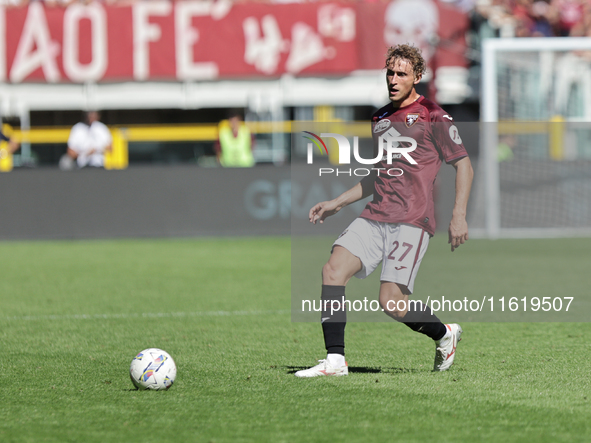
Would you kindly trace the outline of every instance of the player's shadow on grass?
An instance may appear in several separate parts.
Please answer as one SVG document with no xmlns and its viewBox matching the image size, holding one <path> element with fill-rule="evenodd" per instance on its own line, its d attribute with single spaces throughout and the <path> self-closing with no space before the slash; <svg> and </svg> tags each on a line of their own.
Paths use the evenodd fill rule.
<svg viewBox="0 0 591 443">
<path fill-rule="evenodd" d="M 394 374 L 403 373 L 418 373 L 423 371 L 411 368 L 391 368 L 369 367 L 353 366 L 349 366 L 349 373 L 396 373 Z M 293 374 L 300 370 L 307 369 L 310 367 L 302 366 L 284 366 L 288 374 Z"/>
</svg>

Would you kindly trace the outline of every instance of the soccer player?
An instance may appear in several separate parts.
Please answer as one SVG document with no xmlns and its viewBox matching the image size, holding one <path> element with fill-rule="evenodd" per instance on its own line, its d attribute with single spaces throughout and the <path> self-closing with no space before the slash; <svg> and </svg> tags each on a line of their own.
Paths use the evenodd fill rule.
<svg viewBox="0 0 591 443">
<path fill-rule="evenodd" d="M 463 331 L 458 324 L 443 325 L 430 309 L 419 301 L 408 302 L 419 267 L 435 229 L 433 192 L 435 179 L 443 160 L 456 169 L 455 200 L 452 219 L 448 231 L 452 252 L 468 239 L 466 211 L 473 175 L 472 166 L 451 116 L 438 106 L 416 92 L 415 87 L 420 81 L 426 65 L 419 49 L 409 45 L 398 45 L 389 49 L 386 58 L 386 78 L 390 102 L 371 117 L 375 150 L 385 137 L 399 136 L 407 142 L 412 138 L 417 147 L 393 159 L 389 165 L 387 155 L 375 164 L 374 168 L 382 168 L 381 173 L 366 177 L 359 183 L 333 200 L 318 203 L 309 210 L 309 221 L 315 224 L 340 211 L 343 207 L 373 194 L 373 199 L 334 243 L 330 258 L 322 270 L 322 312 L 321 319 L 327 357 L 314 367 L 296 372 L 297 377 L 340 376 L 349 374 L 344 352 L 346 319 L 345 286 L 351 277 L 366 278 L 382 262 L 381 282 L 379 294 L 380 305 L 387 315 L 434 340 L 436 345 L 434 371 L 445 371 L 453 364 L 457 344 Z M 393 174 L 383 172 L 397 167 Z"/>
</svg>

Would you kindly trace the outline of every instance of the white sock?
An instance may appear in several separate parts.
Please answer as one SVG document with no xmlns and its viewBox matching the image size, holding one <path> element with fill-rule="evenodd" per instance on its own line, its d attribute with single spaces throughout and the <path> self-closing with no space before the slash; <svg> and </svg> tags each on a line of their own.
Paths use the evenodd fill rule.
<svg viewBox="0 0 591 443">
<path fill-rule="evenodd" d="M 340 354 L 330 353 L 331 354 L 327 354 L 327 359 L 328 361 L 331 365 L 332 366 L 336 368 L 340 367 L 345 366 L 345 358 L 344 356 Z"/>
</svg>

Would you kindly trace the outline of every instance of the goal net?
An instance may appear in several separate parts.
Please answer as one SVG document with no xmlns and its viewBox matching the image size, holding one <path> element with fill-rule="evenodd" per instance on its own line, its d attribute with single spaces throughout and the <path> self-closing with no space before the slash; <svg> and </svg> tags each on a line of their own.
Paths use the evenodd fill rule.
<svg viewBox="0 0 591 443">
<path fill-rule="evenodd" d="M 486 41 L 483 46 L 482 81 L 479 171 L 472 198 L 471 227 L 474 233 L 489 237 L 532 237 L 586 235 L 591 233 L 591 39 L 579 38 L 532 38 L 528 39 L 499 39 Z"/>
</svg>

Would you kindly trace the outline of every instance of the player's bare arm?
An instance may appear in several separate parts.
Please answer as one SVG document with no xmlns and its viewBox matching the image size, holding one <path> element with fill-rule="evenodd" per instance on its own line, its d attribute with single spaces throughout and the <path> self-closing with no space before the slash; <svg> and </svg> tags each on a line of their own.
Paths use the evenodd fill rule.
<svg viewBox="0 0 591 443">
<path fill-rule="evenodd" d="M 16 140 L 11 138 L 8 142 L 8 144 L 9 152 L 12 154 L 16 152 L 20 147 L 20 143 Z"/>
<path fill-rule="evenodd" d="M 71 158 L 75 160 L 78 156 L 78 152 L 73 149 L 69 147 L 67 149 L 67 153 Z"/>
<path fill-rule="evenodd" d="M 312 207 L 309 212 L 309 221 L 314 224 L 317 222 L 322 223 L 326 218 L 335 214 L 348 205 L 367 197 L 373 193 L 373 182 L 376 178 L 372 176 L 366 177 L 350 189 L 333 200 L 321 202 Z"/>
<path fill-rule="evenodd" d="M 467 205 L 471 188 L 473 177 L 473 170 L 468 156 L 458 160 L 452 164 L 456 170 L 455 193 L 455 202 L 451 220 L 448 231 L 449 237 L 448 243 L 450 243 L 452 252 L 462 244 L 468 240 L 468 226 L 466 220 Z"/>
<path fill-rule="evenodd" d="M 87 155 L 91 155 L 97 153 L 101 153 L 112 152 L 112 144 L 109 145 L 104 147 L 99 147 L 91 149 L 87 154 Z"/>
</svg>

